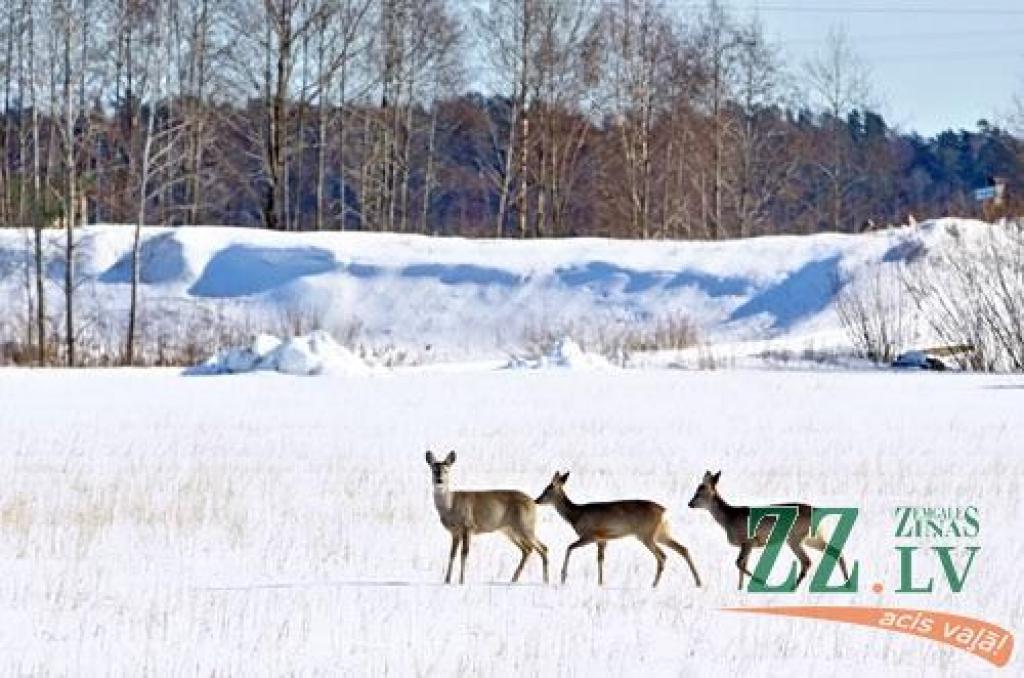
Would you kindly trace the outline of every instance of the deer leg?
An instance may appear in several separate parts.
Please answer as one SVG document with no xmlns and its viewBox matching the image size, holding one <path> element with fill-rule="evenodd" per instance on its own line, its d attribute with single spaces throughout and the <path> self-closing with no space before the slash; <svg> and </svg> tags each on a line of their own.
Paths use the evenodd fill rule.
<svg viewBox="0 0 1024 678">
<path fill-rule="evenodd" d="M 800 563 L 800 570 L 795 587 L 798 588 L 808 573 L 811 563 L 811 559 L 803 548 L 799 540 L 792 540 L 788 542 L 790 548 L 797 557 Z"/>
<path fill-rule="evenodd" d="M 530 538 L 533 548 L 538 552 L 542 561 L 543 571 L 543 579 L 545 584 L 547 584 L 549 580 L 548 573 L 548 548 L 533 535 L 531 535 Z"/>
<path fill-rule="evenodd" d="M 657 587 L 663 572 L 666 556 L 664 552 L 655 542 L 652 538 L 648 537 L 640 540 L 652 553 L 655 557 L 657 562 L 657 567 L 655 576 L 652 587 Z"/>
<path fill-rule="evenodd" d="M 603 567 L 605 556 L 606 541 L 597 541 L 598 580 L 599 586 L 603 586 Z"/>
<path fill-rule="evenodd" d="M 465 567 L 468 555 L 470 536 L 470 532 L 466 529 L 462 534 L 462 545 L 460 557 L 460 571 L 459 584 L 464 584 Z"/>
<path fill-rule="evenodd" d="M 448 563 L 445 579 L 445 584 L 450 584 L 453 566 L 454 561 L 460 541 L 461 541 L 460 536 L 457 532 L 452 532 L 452 543 L 451 545 Z"/>
<path fill-rule="evenodd" d="M 521 551 L 522 555 L 521 559 L 512 577 L 512 583 L 516 583 L 518 580 L 532 551 L 532 546 L 522 538 L 509 536 L 509 538 L 516 544 Z"/>
<path fill-rule="evenodd" d="M 580 537 L 577 541 L 571 544 L 567 547 L 562 569 L 561 574 L 561 580 L 562 584 L 566 583 L 568 570 L 567 571 L 570 556 L 572 551 L 577 548 L 588 545 L 596 540 L 591 537 Z"/>
<path fill-rule="evenodd" d="M 687 548 L 676 541 L 667 535 L 660 536 L 659 541 L 674 550 L 682 556 L 688 564 L 697 587 L 701 587 L 701 582 L 698 574 Z"/>
<path fill-rule="evenodd" d="M 807 546 L 822 552 L 826 552 L 835 556 L 838 561 L 841 570 L 845 581 L 849 581 L 849 574 L 845 560 L 841 552 L 833 552 L 829 547 L 827 542 L 818 535 L 802 542 Z"/>
<path fill-rule="evenodd" d="M 753 575 L 747 570 L 747 561 L 752 548 L 751 542 L 744 542 L 740 547 L 740 551 L 736 563 L 739 573 L 739 577 L 738 590 L 743 590 L 744 576 L 745 574 L 753 579 Z"/>
<path fill-rule="evenodd" d="M 843 555 L 840 552 L 838 555 L 838 561 L 845 581 L 849 583 L 850 577 Z"/>
</svg>

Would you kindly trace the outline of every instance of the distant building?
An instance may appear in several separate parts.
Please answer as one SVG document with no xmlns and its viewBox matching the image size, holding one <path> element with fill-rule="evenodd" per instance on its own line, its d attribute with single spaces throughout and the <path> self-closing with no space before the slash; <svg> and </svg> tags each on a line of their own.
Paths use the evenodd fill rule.
<svg viewBox="0 0 1024 678">
<path fill-rule="evenodd" d="M 999 176 L 989 176 L 986 182 L 986 186 L 975 190 L 974 194 L 975 198 L 981 205 L 983 218 L 988 221 L 993 221 L 1008 216 L 1008 208 L 1010 200 L 1006 178 Z"/>
</svg>

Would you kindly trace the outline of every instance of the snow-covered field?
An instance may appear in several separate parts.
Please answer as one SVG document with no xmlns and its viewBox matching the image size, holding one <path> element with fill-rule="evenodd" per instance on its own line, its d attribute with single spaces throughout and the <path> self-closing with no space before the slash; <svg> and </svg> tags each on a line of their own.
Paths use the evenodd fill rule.
<svg viewBox="0 0 1024 678">
<path fill-rule="evenodd" d="M 848 343 L 835 315 L 836 289 L 876 266 L 893 266 L 922 248 L 943 247 L 952 229 L 975 234 L 991 227 L 977 222 L 953 219 L 859 235 L 780 236 L 718 242 L 625 241 L 594 239 L 527 241 L 470 240 L 380 233 L 284 233 L 226 227 L 146 228 L 141 251 L 142 308 L 141 329 L 145 351 L 190 340 L 213 345 L 233 329 L 236 339 L 264 330 L 281 336 L 324 328 L 343 344 L 386 356 L 388 361 L 425 363 L 500 358 L 569 335 L 588 348 L 606 352 L 619 346 L 685 341 L 688 327 L 702 343 L 766 341 L 797 348 L 832 348 Z M 82 344 L 122 345 L 131 275 L 131 227 L 106 225 L 84 228 L 77 234 L 77 303 Z M 0 232 L 0 308 L 7 322 L 0 329 L 0 341 L 22 338 L 27 309 L 25 267 L 32 257 L 30 233 L 4 228 Z M 47 232 L 48 305 L 57 331 L 62 313 L 62 232 Z"/>
<path fill-rule="evenodd" d="M 971 615 L 1020 631 L 1024 621 L 1021 526 L 1024 522 L 1024 380 L 959 374 L 527 370 L 449 371 L 423 369 L 310 379 L 262 373 L 225 377 L 184 377 L 173 371 L 0 371 L 0 464 L 0 675 L 775 675 L 987 675 L 991 668 L 977 658 L 924 640 L 822 622 L 736 615 L 719 608 L 743 604 L 848 603 L 932 608 Z M 706 586 L 696 590 L 681 560 L 671 555 L 661 588 L 649 589 L 654 561 L 636 542 L 609 544 L 605 588 L 598 590 L 593 549 L 575 554 L 568 584 L 541 586 L 538 560 L 530 562 L 519 586 L 506 585 L 518 555 L 501 536 L 475 538 L 465 587 L 441 585 L 449 541 L 435 514 L 423 451 L 458 449 L 455 488 L 510 487 L 538 494 L 556 468 L 573 471 L 566 489 L 575 501 L 627 497 L 653 498 L 670 508 L 677 537 L 690 548 Z M 807 594 L 756 596 L 735 591 L 735 554 L 707 513 L 685 508 L 698 480 L 707 468 L 722 469 L 721 491 L 742 504 L 794 499 L 863 509 L 846 551 L 861 562 L 860 594 L 827 596 Z M 898 596 L 892 509 L 904 504 L 979 506 L 983 548 L 962 594 L 949 594 L 935 564 L 936 593 Z M 538 535 L 551 547 L 555 572 L 572 533 L 550 509 L 542 508 Z M 1020 675 L 1022 661 L 1016 656 L 1001 675 Z M 885 583 L 883 594 L 869 592 L 874 581 Z"/>
</svg>

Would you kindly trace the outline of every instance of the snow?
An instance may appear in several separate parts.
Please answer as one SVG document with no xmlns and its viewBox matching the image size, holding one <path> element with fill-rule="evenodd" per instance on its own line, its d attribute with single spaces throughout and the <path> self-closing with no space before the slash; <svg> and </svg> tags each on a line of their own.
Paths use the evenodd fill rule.
<svg viewBox="0 0 1024 678">
<path fill-rule="evenodd" d="M 568 337 L 563 337 L 541 356 L 534 358 L 515 356 L 511 358 L 506 367 L 510 369 L 536 369 L 555 368 L 581 370 L 590 370 L 615 369 L 612 365 L 604 356 L 583 350 L 578 343 Z"/>
<path fill-rule="evenodd" d="M 837 624 L 731 615 L 723 607 L 758 604 L 861 604 L 946 610 L 986 619 L 1018 632 L 1024 625 L 1023 557 L 1024 475 L 1021 377 L 919 372 L 810 372 L 635 370 L 455 370 L 396 369 L 384 380 L 371 374 L 296 380 L 265 371 L 228 377 L 184 378 L 175 370 L 0 370 L 0 464 L 5 468 L 0 513 L 0 675 L 166 675 L 754 675 L 835 674 L 991 676 L 980 659 L 921 639 Z M 507 586 L 518 554 L 499 534 L 474 538 L 464 587 L 441 585 L 450 539 L 436 516 L 423 450 L 458 450 L 453 489 L 516 488 L 536 496 L 556 469 L 573 471 L 566 490 L 575 501 L 647 497 L 668 507 L 676 535 L 690 550 L 706 587 L 695 589 L 683 562 L 671 554 L 660 588 L 649 588 L 655 565 L 635 541 L 611 542 L 607 551 L 605 589 L 597 589 L 594 548 L 575 552 L 567 585 L 541 585 L 539 562 L 530 561 L 519 586 Z M 862 508 L 846 552 L 860 563 L 860 592 L 844 595 L 737 593 L 734 549 L 706 513 L 685 507 L 702 473 L 722 468 L 721 492 L 734 502 L 804 501 Z M 961 594 L 947 591 L 939 563 L 922 559 L 914 576 L 936 578 L 933 594 L 894 594 L 900 576 L 893 546 L 893 507 L 906 504 L 979 506 L 982 550 Z M 551 550 L 555 573 L 573 533 L 552 510 L 540 508 L 538 534 Z M 1021 675 L 1019 650 L 1001 675 Z"/>
<path fill-rule="evenodd" d="M 521 354 L 531 345 L 567 336 L 594 352 L 610 355 L 625 332 L 653 333 L 683 319 L 697 327 L 702 343 L 741 346 L 745 342 L 771 342 L 792 346 L 847 346 L 834 309 L 836 289 L 873 267 L 894 265 L 925 250 L 977 238 L 992 227 L 980 222 L 950 219 L 859 235 L 774 236 L 722 242 L 634 241 L 579 239 L 531 241 L 446 238 L 382 233 L 286 233 L 226 227 L 144 228 L 142 251 L 143 343 L 228 325 L 246 338 L 264 332 L 284 337 L 324 328 L 349 348 L 362 348 L 366 354 L 401 353 L 407 362 L 490 360 Z M 87 331 L 119 346 L 129 294 L 131 228 L 102 224 L 82 229 L 78 236 L 78 310 Z M 11 320 L 0 340 L 17 336 L 26 309 L 23 263 L 30 258 L 31 239 L 25 231 L 0 230 L 0 307 Z M 49 309 L 60 318 L 61 232 L 48 232 Z"/>
<path fill-rule="evenodd" d="M 251 346 L 231 347 L 223 350 L 186 373 L 196 375 L 235 374 L 261 370 L 275 371 L 286 374 L 307 376 L 325 374 L 361 374 L 370 371 L 370 366 L 351 351 L 342 346 L 325 331 L 319 330 L 307 336 L 290 337 L 284 340 L 264 333 L 256 337 Z"/>
</svg>

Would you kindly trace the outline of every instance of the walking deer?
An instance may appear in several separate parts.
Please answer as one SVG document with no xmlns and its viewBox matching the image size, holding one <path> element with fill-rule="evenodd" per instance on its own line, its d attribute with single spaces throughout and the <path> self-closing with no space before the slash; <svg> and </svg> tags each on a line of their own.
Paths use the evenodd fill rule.
<svg viewBox="0 0 1024 678">
<path fill-rule="evenodd" d="M 747 561 L 752 549 L 763 547 L 767 542 L 775 523 L 775 517 L 768 516 L 761 520 L 753 537 L 749 537 L 748 526 L 750 514 L 750 506 L 733 506 L 726 502 L 716 488 L 722 472 L 712 474 L 707 471 L 689 503 L 689 508 L 703 508 L 708 510 L 714 519 L 725 531 L 729 544 L 741 548 L 735 564 L 739 570 L 739 590 L 743 589 L 744 575 L 754 578 L 747 568 Z M 820 551 L 826 551 L 828 543 L 820 527 L 816 533 L 811 533 L 811 522 L 812 506 L 794 501 L 772 505 L 795 507 L 799 510 L 786 541 L 800 563 L 800 570 L 796 583 L 797 587 L 804 579 L 812 561 L 802 546 L 807 546 Z M 843 554 L 838 554 L 838 561 L 845 579 L 850 580 Z"/>
<path fill-rule="evenodd" d="M 563 487 L 569 476 L 568 472 L 561 474 L 556 472 L 548 486 L 536 500 L 537 504 L 550 504 L 573 527 L 579 538 L 567 548 L 561 572 L 561 582 L 565 584 L 570 554 L 577 548 L 593 543 L 597 543 L 598 585 L 603 585 L 603 568 L 606 544 L 610 540 L 631 536 L 635 537 L 651 551 L 658 563 L 653 585 L 657 586 L 662 575 L 666 556 L 659 544 L 667 546 L 677 552 L 686 560 L 697 586 L 701 585 L 699 576 L 686 548 L 673 539 L 670 533 L 664 508 L 655 502 L 643 500 L 626 500 L 575 505 L 566 495 Z"/>
<path fill-rule="evenodd" d="M 456 459 L 456 453 L 451 450 L 444 461 L 437 461 L 432 452 L 426 451 L 426 461 L 432 471 L 434 502 L 442 524 L 451 533 L 452 541 L 445 579 L 446 584 L 450 583 L 455 555 L 461 543 L 461 553 L 459 583 L 463 584 L 471 536 L 476 534 L 500 531 L 520 549 L 522 556 L 511 581 L 516 583 L 531 553 L 536 550 L 542 559 L 544 583 L 548 582 L 548 549 L 535 535 L 536 508 L 532 499 L 522 492 L 510 490 L 466 491 L 450 491 L 450 470 Z"/>
</svg>

